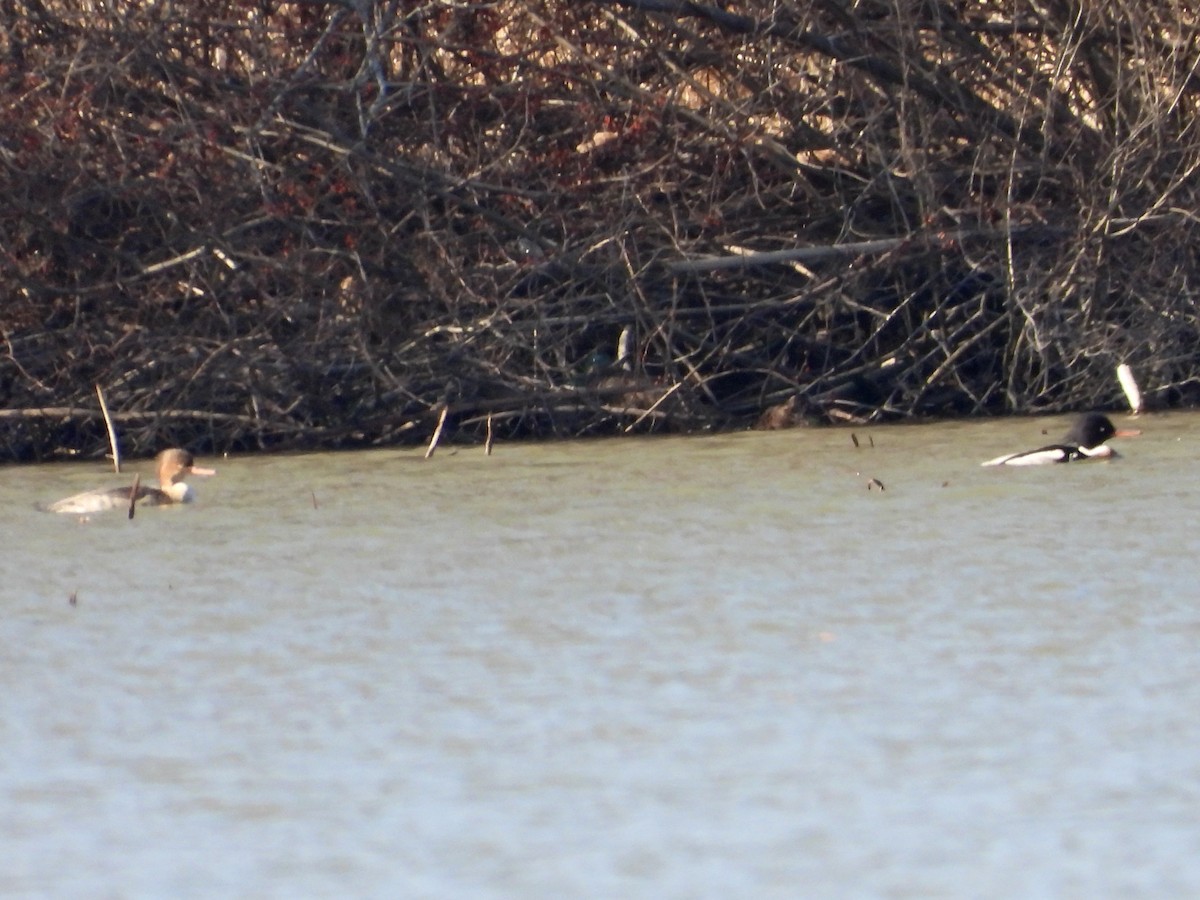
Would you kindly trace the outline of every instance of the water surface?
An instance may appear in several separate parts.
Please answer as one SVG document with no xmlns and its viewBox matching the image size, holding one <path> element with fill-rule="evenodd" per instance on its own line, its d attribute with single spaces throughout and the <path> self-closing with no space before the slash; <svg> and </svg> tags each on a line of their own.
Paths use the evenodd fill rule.
<svg viewBox="0 0 1200 900">
<path fill-rule="evenodd" d="M 1124 459 L 1026 470 L 979 469 L 978 461 L 1058 436 L 1061 418 L 854 429 L 806 430 L 707 437 L 500 446 L 490 459 L 477 450 L 391 451 L 224 459 L 193 507 L 76 519 L 39 512 L 33 504 L 118 480 L 99 463 L 0 468 L 8 526 L 0 563 L 0 847 L 0 894 L 69 897 L 347 896 L 428 897 L 1164 897 L 1200 892 L 1200 665 L 1194 527 L 1197 415 L 1145 416 L 1143 437 L 1119 442 Z"/>
</svg>

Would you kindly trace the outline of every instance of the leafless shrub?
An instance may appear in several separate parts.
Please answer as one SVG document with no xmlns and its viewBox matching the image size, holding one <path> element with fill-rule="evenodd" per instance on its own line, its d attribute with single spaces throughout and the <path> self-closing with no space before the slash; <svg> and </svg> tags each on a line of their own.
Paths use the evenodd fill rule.
<svg viewBox="0 0 1200 900">
<path fill-rule="evenodd" d="M 129 450 L 176 442 L 217 449 L 426 441 L 446 406 L 449 428 L 477 440 L 490 416 L 501 437 L 745 426 L 776 405 L 818 420 L 1103 406 L 1116 400 L 1115 363 L 1129 361 L 1160 403 L 1193 402 L 1197 385 L 1193 252 L 1198 186 L 1196 16 L 1181 4 L 945 3 L 884 0 L 854 4 L 748 3 L 377 0 L 330 2 L 0 0 L 0 303 L 0 390 L 5 454 L 19 458 L 105 448 L 93 385 L 102 384 Z"/>
</svg>

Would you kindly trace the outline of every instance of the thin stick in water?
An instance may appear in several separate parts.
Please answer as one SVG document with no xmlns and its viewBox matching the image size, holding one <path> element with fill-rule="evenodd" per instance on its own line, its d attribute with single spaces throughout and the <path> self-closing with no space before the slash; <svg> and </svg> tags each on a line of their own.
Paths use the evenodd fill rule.
<svg viewBox="0 0 1200 900">
<path fill-rule="evenodd" d="M 1117 377 L 1128 401 L 1133 414 L 1138 416 L 1143 410 L 1143 400 L 1140 390 L 1129 365 L 1122 363 L 1117 368 Z"/>
<path fill-rule="evenodd" d="M 492 455 L 494 434 L 493 429 L 493 416 L 489 412 L 486 422 L 485 455 L 489 456 Z"/>
<path fill-rule="evenodd" d="M 106 426 L 109 438 L 115 473 L 120 474 L 120 456 L 116 434 L 103 392 L 98 382 L 95 387 L 101 410 Z"/>
<path fill-rule="evenodd" d="M 424 458 L 427 459 L 431 458 L 435 452 L 439 440 L 448 414 L 448 405 L 443 405 L 435 430 L 432 436 Z"/>
<path fill-rule="evenodd" d="M 135 473 L 133 481 L 130 490 L 129 496 L 128 519 L 131 520 L 135 517 L 135 509 L 140 483 L 140 475 Z"/>
</svg>

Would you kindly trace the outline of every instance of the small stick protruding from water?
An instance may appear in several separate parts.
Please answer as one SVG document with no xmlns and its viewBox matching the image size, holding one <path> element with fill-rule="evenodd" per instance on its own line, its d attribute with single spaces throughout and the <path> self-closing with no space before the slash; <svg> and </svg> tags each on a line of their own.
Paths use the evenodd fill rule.
<svg viewBox="0 0 1200 900">
<path fill-rule="evenodd" d="M 117 439 L 114 426 L 109 412 L 103 392 L 98 382 L 95 388 L 103 418 L 105 422 L 110 443 L 111 451 L 115 472 L 120 475 L 120 456 Z"/>
<path fill-rule="evenodd" d="M 494 435 L 493 428 L 493 416 L 489 412 L 486 422 L 485 455 L 489 456 L 492 455 Z"/>
<path fill-rule="evenodd" d="M 319 508 L 317 499 L 314 491 L 310 491 L 312 501 L 312 505 L 315 510 Z"/>
<path fill-rule="evenodd" d="M 426 452 L 424 458 L 427 459 L 431 458 L 434 454 L 442 432 L 448 413 L 448 404 L 443 406 L 438 421 Z"/>
<path fill-rule="evenodd" d="M 861 471 L 853 471 L 852 474 L 857 478 L 865 478 L 866 480 L 867 489 L 871 490 L 877 487 L 881 492 L 885 491 L 885 487 L 882 481 L 875 477 L 867 476 Z"/>
<path fill-rule="evenodd" d="M 1143 399 L 1138 385 L 1135 379 L 1131 368 L 1128 364 L 1122 363 L 1117 368 L 1117 377 L 1128 401 L 1133 415 L 1139 415 L 1143 410 Z"/>
<path fill-rule="evenodd" d="M 71 606 L 77 606 L 78 600 L 78 590 L 73 590 L 68 597 L 68 601 Z"/>
<path fill-rule="evenodd" d="M 133 481 L 131 486 L 129 496 L 128 519 L 131 520 L 135 517 L 135 509 L 140 483 L 140 475 L 135 473 Z"/>
<path fill-rule="evenodd" d="M 855 433 L 851 432 L 850 436 L 853 444 L 855 448 L 860 448 L 860 442 Z"/>
</svg>

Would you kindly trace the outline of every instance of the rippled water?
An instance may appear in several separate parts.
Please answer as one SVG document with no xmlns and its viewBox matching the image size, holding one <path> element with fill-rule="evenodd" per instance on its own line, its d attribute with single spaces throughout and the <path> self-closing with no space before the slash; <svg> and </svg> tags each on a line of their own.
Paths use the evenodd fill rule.
<svg viewBox="0 0 1200 900">
<path fill-rule="evenodd" d="M 1200 892 L 1200 663 L 1194 515 L 1197 415 L 1146 416 L 1143 437 L 1120 442 L 1125 459 L 1028 470 L 979 469 L 978 461 L 1058 435 L 1062 419 L 876 428 L 831 430 L 525 446 L 440 453 L 430 462 L 409 451 L 222 459 L 194 507 L 105 514 L 84 523 L 34 510 L 33 504 L 115 480 L 100 464 L 0 468 L 0 498 L 10 512 L 0 564 L 0 847 L 0 894 L 69 897 L 335 896 L 440 897 L 1166 897 Z"/>
</svg>

